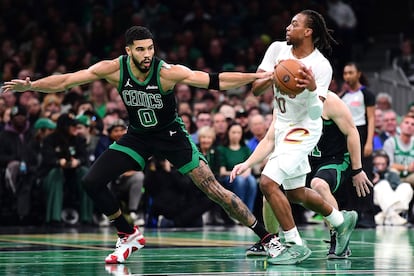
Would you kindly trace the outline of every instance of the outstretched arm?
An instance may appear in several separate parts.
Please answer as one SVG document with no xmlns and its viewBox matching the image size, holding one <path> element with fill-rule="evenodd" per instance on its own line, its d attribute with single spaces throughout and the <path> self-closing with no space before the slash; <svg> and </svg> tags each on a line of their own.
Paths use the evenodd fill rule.
<svg viewBox="0 0 414 276">
<path fill-rule="evenodd" d="M 219 73 L 217 77 L 218 83 L 214 81 L 214 74 L 210 74 L 202 71 L 194 71 L 182 65 L 165 65 L 161 71 L 161 77 L 163 80 L 163 89 L 170 89 L 177 83 L 182 83 L 197 87 L 218 90 L 227 90 L 239 87 L 251 83 L 257 79 L 268 78 L 272 74 L 268 72 L 256 73 L 226 72 Z"/>
<path fill-rule="evenodd" d="M 29 77 L 24 80 L 14 79 L 4 83 L 3 90 L 6 91 L 11 91 L 22 92 L 30 90 L 31 91 L 37 91 L 46 93 L 50 93 L 62 91 L 78 85 L 86 84 L 99 79 L 107 79 L 112 83 L 114 82 L 113 73 L 119 70 L 119 63 L 117 59 L 109 61 L 102 61 L 97 63 L 86 69 L 71 73 L 49 76 L 32 82 Z"/>
</svg>

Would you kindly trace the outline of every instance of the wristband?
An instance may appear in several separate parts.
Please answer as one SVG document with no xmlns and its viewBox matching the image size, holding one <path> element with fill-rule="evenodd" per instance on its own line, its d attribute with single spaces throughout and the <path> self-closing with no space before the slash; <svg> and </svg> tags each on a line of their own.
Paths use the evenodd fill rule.
<svg viewBox="0 0 414 276">
<path fill-rule="evenodd" d="M 351 175 L 352 177 L 360 173 L 363 169 L 361 168 L 357 168 L 359 169 L 351 169 Z"/>
</svg>

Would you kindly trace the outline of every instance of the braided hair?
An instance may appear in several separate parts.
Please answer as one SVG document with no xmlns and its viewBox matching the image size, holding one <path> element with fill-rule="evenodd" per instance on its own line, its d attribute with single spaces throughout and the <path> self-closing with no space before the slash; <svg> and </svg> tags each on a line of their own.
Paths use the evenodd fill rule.
<svg viewBox="0 0 414 276">
<path fill-rule="evenodd" d="M 331 43 L 338 44 L 336 40 L 332 36 L 333 30 L 327 28 L 325 20 L 321 14 L 313 10 L 304 10 L 299 13 L 307 16 L 307 26 L 313 30 L 313 34 L 312 36 L 313 42 L 316 48 L 322 52 L 326 52 L 331 55 L 332 49 Z"/>
</svg>

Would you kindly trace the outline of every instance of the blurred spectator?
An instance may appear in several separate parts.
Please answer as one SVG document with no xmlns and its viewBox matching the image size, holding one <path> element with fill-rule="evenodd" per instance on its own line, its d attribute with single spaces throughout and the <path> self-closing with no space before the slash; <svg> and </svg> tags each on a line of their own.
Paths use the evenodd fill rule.
<svg viewBox="0 0 414 276">
<path fill-rule="evenodd" d="M 28 100 L 26 108 L 27 106 L 27 108 L 30 125 L 33 126 L 38 119 L 40 118 L 41 114 L 41 107 L 39 99 L 36 97 L 32 97 Z"/>
<path fill-rule="evenodd" d="M 43 100 L 41 110 L 42 108 L 42 117 L 46 117 L 50 118 L 55 121 L 55 119 L 51 117 L 55 114 L 56 114 L 60 115 L 61 111 L 61 101 L 57 95 L 55 94 L 47 94 L 44 98 Z"/>
<path fill-rule="evenodd" d="M 374 137 L 374 141 L 377 149 L 382 149 L 384 144 L 384 143 L 388 138 L 393 137 L 398 134 L 398 132 L 397 113 L 393 110 L 387 110 L 383 112 L 382 113 L 382 130 L 379 134 L 379 135 Z"/>
<path fill-rule="evenodd" d="M 400 124 L 400 134 L 392 137 L 386 140 L 384 144 L 383 148 L 389 157 L 390 164 L 390 168 L 398 172 L 403 182 L 409 182 L 414 188 L 414 153 L 412 149 L 414 148 L 414 141 L 413 137 L 414 133 L 414 116 L 406 114 L 402 120 Z"/>
<path fill-rule="evenodd" d="M 393 62 L 393 66 L 396 67 L 400 67 L 404 72 L 411 84 L 414 84 L 414 55 L 412 49 L 412 43 L 411 39 L 407 38 L 401 42 L 400 49 L 400 55 L 394 58 Z"/>
<path fill-rule="evenodd" d="M 191 87 L 186 84 L 177 84 L 174 88 L 176 97 L 178 102 L 180 103 L 183 102 L 191 102 L 192 98 L 192 93 L 190 88 Z"/>
<path fill-rule="evenodd" d="M 249 119 L 248 117 L 249 115 L 247 111 L 243 109 L 239 109 L 241 110 L 236 111 L 235 118 L 234 122 L 239 123 L 243 130 L 243 135 L 244 139 L 248 140 L 252 138 L 253 136 L 249 128 Z"/>
<path fill-rule="evenodd" d="M 0 197 L 5 196 L 1 191 L 7 189 L 9 195 L 7 197 L 13 199 L 7 204 L 13 204 L 10 206 L 16 206 L 16 215 L 19 222 L 24 223 L 28 221 L 31 209 L 31 193 L 36 173 L 37 157 L 35 152 L 30 146 L 30 142 L 33 138 L 27 115 L 27 110 L 22 106 L 16 106 L 12 108 L 10 116 L 11 116 L 10 122 L 6 124 L 4 130 L 0 132 L 0 167 L 2 168 L 1 175 L 4 180 L 0 182 L 6 185 L 0 188 Z"/>
<path fill-rule="evenodd" d="M 220 95 L 217 93 L 212 94 L 214 93 L 207 92 L 206 94 L 205 92 L 201 99 L 205 104 L 205 111 L 210 112 L 210 113 L 214 112 L 218 102 L 216 96 Z"/>
<path fill-rule="evenodd" d="M 248 140 L 247 145 L 252 153 L 258 144 L 264 137 L 267 131 L 267 130 L 264 117 L 260 114 L 256 114 L 249 117 L 249 128 L 253 136 L 252 138 Z"/>
<path fill-rule="evenodd" d="M 346 3 L 341 0 L 327 0 L 327 14 L 331 20 L 335 24 L 334 28 L 336 40 L 338 41 L 337 49 L 336 53 L 339 58 L 338 63 L 339 61 L 338 68 L 343 68 L 346 62 L 352 59 L 353 47 L 356 36 L 357 19 L 354 11 L 351 5 Z"/>
<path fill-rule="evenodd" d="M 193 134 L 196 130 L 196 127 L 192 119 L 192 117 L 190 113 L 181 113 L 180 116 L 184 124 L 185 128 L 189 134 Z"/>
<path fill-rule="evenodd" d="M 194 101 L 193 104 L 193 115 L 196 119 L 199 113 L 207 110 L 207 106 L 206 103 L 201 101 L 201 97 L 198 101 Z"/>
<path fill-rule="evenodd" d="M 229 176 L 234 166 L 247 160 L 251 153 L 249 149 L 245 144 L 243 134 L 243 130 L 240 124 L 234 123 L 228 127 L 226 140 L 223 145 L 218 147 L 221 157 L 220 176 L 224 178 L 224 185 L 234 192 L 248 207 L 252 212 L 254 207 L 258 186 L 255 178 L 252 174 L 251 169 L 246 170 L 242 175 L 238 175 L 232 183 L 229 182 Z"/>
<path fill-rule="evenodd" d="M 197 144 L 198 144 L 198 129 L 199 129 L 204 126 L 211 126 L 212 124 L 212 114 L 206 111 L 201 111 L 197 114 L 195 123 L 197 130 L 197 131 L 192 134 L 191 137 L 194 143 Z"/>
<path fill-rule="evenodd" d="M 383 111 L 377 107 L 376 106 L 375 113 L 375 131 L 373 141 L 373 151 L 375 151 L 383 148 L 383 142 L 380 137 L 380 136 L 383 131 Z"/>
<path fill-rule="evenodd" d="M 177 111 L 180 116 L 184 113 L 191 114 L 192 114 L 192 111 L 191 104 L 187 102 L 179 102 L 178 104 Z"/>
<path fill-rule="evenodd" d="M 99 138 L 100 137 L 96 135 L 96 131 L 93 130 L 93 126 L 91 120 L 91 118 L 87 115 L 80 115 L 76 117 L 77 123 L 76 127 L 77 131 L 77 135 L 78 135 L 85 139 L 86 144 L 86 148 L 88 155 L 87 164 L 88 168 L 95 160 L 95 150 L 98 143 Z"/>
<path fill-rule="evenodd" d="M 391 95 L 385 92 L 381 92 L 377 94 L 376 99 L 376 107 L 382 110 L 383 111 L 392 109 L 392 99 Z"/>
<path fill-rule="evenodd" d="M 236 116 L 236 112 L 233 106 L 232 106 L 228 104 L 223 104 L 219 107 L 218 112 L 222 114 L 223 114 L 228 122 L 233 122 Z"/>
<path fill-rule="evenodd" d="M 15 93 L 7 91 L 8 92 L 2 92 L 1 95 L 5 102 L 6 107 L 9 108 L 13 107 L 17 105 L 17 97 Z"/>
<path fill-rule="evenodd" d="M 81 186 L 81 180 L 87 171 L 88 157 L 85 139 L 77 135 L 77 131 L 76 127 L 78 123 L 73 114 L 63 114 L 58 117 L 56 131 L 45 138 L 42 150 L 42 164 L 40 170 L 47 172 L 43 182 L 43 186 L 45 191 L 46 207 L 45 223 L 59 224 L 63 221 L 69 224 L 75 224 L 79 221 L 83 223 L 92 223 L 93 203 Z"/>
<path fill-rule="evenodd" d="M 375 184 L 374 189 L 374 204 L 379 206 L 382 210 L 377 214 L 375 216 L 375 221 L 377 225 L 403 225 L 407 223 L 407 219 L 406 218 L 408 214 L 409 204 L 413 197 L 413 189 L 409 183 L 402 182 L 398 174 L 394 171 L 389 169 L 389 157 L 385 151 L 376 151 L 374 154 L 373 160 L 375 175 L 373 182 Z"/>
<path fill-rule="evenodd" d="M 89 98 L 90 100 L 93 104 L 94 109 L 97 113 L 100 118 L 104 117 L 106 113 L 106 105 L 108 100 L 107 98 L 107 94 L 106 89 L 102 80 L 96 80 L 90 84 Z"/>
<path fill-rule="evenodd" d="M 213 126 L 216 136 L 214 140 L 215 140 L 215 145 L 223 145 L 224 141 L 226 140 L 228 125 L 229 125 L 224 114 L 220 113 L 217 113 L 213 115 Z"/>
</svg>

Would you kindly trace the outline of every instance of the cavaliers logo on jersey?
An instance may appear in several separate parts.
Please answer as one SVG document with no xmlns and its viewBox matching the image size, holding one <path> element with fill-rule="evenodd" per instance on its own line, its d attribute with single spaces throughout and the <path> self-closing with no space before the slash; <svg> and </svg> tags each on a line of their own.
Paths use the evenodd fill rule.
<svg viewBox="0 0 414 276">
<path fill-rule="evenodd" d="M 298 144 L 302 143 L 303 139 L 309 135 L 309 131 L 307 129 L 301 128 L 293 128 L 287 133 L 284 139 L 284 141 L 285 143 Z"/>
</svg>

